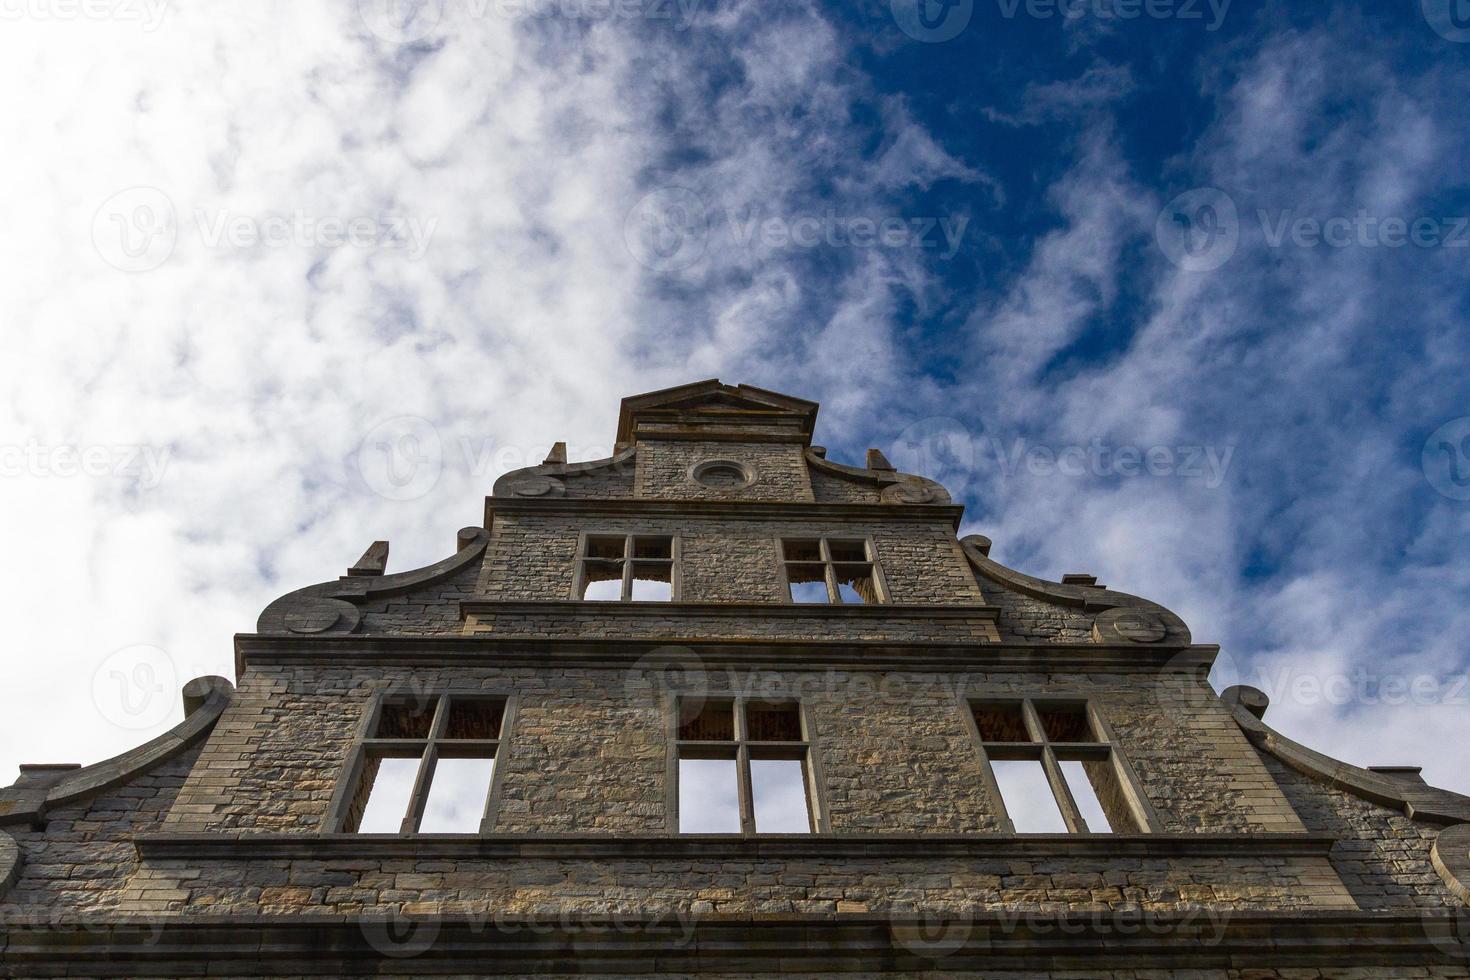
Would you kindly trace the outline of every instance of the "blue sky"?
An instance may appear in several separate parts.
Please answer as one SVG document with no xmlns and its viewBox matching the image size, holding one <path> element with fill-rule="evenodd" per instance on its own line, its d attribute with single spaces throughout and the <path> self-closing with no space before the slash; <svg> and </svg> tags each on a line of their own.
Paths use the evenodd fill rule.
<svg viewBox="0 0 1470 980">
<path fill-rule="evenodd" d="M 580 459 L 606 454 L 621 396 L 717 375 L 822 401 L 819 438 L 848 462 L 871 446 L 952 486 L 1001 561 L 1047 578 L 1080 570 L 1168 605 L 1224 650 L 1216 683 L 1251 682 L 1273 694 L 1272 721 L 1289 734 L 1361 764 L 1423 764 L 1430 779 L 1468 792 L 1470 461 L 1466 267 L 1470 252 L 1470 10 L 1463 0 L 1314 3 L 1011 0 L 802 2 L 447 0 L 442 4 L 262 2 L 227 11 L 165 0 L 106 0 L 80 16 L 34 0 L 8 7 L 0 47 L 5 227 L 0 332 L 0 523 L 12 633 L 0 763 L 97 760 L 176 721 L 176 685 L 199 673 L 231 673 L 230 642 L 276 594 L 339 575 L 375 537 L 392 539 L 395 570 L 443 558 L 499 472 L 537 461 L 558 438 Z M 373 453 L 410 435 L 429 463 L 406 486 L 387 482 Z"/>
</svg>

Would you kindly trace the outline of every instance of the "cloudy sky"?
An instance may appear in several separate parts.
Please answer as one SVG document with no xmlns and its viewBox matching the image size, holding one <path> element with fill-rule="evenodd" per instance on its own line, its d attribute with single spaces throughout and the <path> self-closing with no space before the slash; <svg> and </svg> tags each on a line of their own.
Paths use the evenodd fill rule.
<svg viewBox="0 0 1470 980">
<path fill-rule="evenodd" d="M 445 557 L 500 472 L 538 460 L 560 438 L 582 459 L 606 454 L 620 396 L 718 375 L 822 401 L 821 441 L 848 462 L 869 446 L 949 484 L 969 505 L 967 532 L 990 535 L 999 560 L 1047 578 L 1080 570 L 1171 606 L 1224 651 L 1216 682 L 1263 686 L 1279 729 L 1361 764 L 1422 764 L 1431 780 L 1469 792 L 1470 494 L 1470 226 L 1470 19 L 1458 1 L 1122 0 L 493 0 L 197 3 L 192 0 L 5 0 L 0 5 L 0 261 L 0 593 L 7 613 L 0 782 L 21 762 L 92 762 L 152 736 L 178 719 L 177 686 L 200 673 L 232 674 L 231 641 L 275 595 L 339 575 L 374 538 L 391 538 L 396 571 Z M 408 478 L 386 470 L 385 445 L 424 461 Z"/>
</svg>

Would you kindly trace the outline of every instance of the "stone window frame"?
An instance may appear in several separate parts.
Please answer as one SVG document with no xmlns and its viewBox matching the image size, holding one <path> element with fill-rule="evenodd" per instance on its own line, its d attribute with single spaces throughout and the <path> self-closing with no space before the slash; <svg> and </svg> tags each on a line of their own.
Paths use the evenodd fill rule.
<svg viewBox="0 0 1470 980">
<path fill-rule="evenodd" d="M 682 602 L 682 539 L 679 533 L 642 530 L 629 531 L 615 530 L 600 531 L 594 530 L 579 531 L 571 596 L 574 601 L 596 601 L 583 599 L 584 588 L 587 583 L 586 567 L 589 562 L 604 562 L 617 561 L 622 563 L 622 597 L 617 601 L 625 603 L 633 601 L 631 597 L 634 566 L 639 563 L 669 565 L 671 593 L 668 603 Z M 589 541 L 594 538 L 619 538 L 624 538 L 623 558 L 617 559 L 598 559 L 588 556 Z M 668 538 L 670 542 L 670 559 L 638 558 L 635 553 L 635 540 L 639 538 Z M 667 604 L 659 601 L 654 604 Z"/>
<path fill-rule="evenodd" d="M 741 828 L 739 832 L 714 836 L 756 838 L 773 836 L 758 831 L 755 825 L 753 791 L 750 772 L 751 747 L 755 745 L 755 758 L 760 759 L 800 759 L 803 763 L 810 832 L 812 836 L 831 834 L 830 816 L 824 790 L 825 778 L 814 734 L 815 730 L 809 704 L 802 698 L 751 698 L 734 694 L 712 694 L 696 697 L 670 695 L 666 703 L 665 719 L 667 747 L 665 782 L 666 788 L 666 830 L 676 836 L 702 836 L 681 834 L 679 827 L 679 763 L 682 758 L 735 758 Z M 797 706 L 802 738 L 799 742 L 771 741 L 752 742 L 747 738 L 746 707 L 748 703 L 765 704 L 793 704 Z M 734 713 L 734 739 L 730 741 L 693 741 L 680 739 L 681 715 L 687 704 L 698 701 L 701 707 L 711 703 L 729 703 Z M 686 748 L 695 754 L 685 756 Z"/>
<path fill-rule="evenodd" d="M 1112 828 L 1112 837 L 1132 833 L 1155 834 L 1165 832 L 1162 824 L 1141 788 L 1141 782 L 1120 746 L 1118 738 L 1095 699 L 1084 695 L 1049 694 L 965 698 L 962 702 L 962 714 L 980 759 L 983 784 L 998 808 L 1004 832 L 1016 834 L 991 765 L 992 761 L 1040 761 L 1069 834 L 1094 835 L 1081 815 L 1061 769 L 1061 761 L 1099 761 L 1107 763 L 1107 772 L 1113 781 L 1131 826 Z M 992 742 L 984 740 L 975 719 L 976 707 L 1020 707 L 1029 741 Z M 1081 708 L 1094 738 L 1086 742 L 1056 742 L 1049 738 L 1037 707 Z"/>
<path fill-rule="evenodd" d="M 406 753 L 420 748 L 418 768 L 411 793 L 409 810 L 395 836 L 435 837 L 446 835 L 420 833 L 416 828 L 422 819 L 432 781 L 434 768 L 445 746 L 452 751 L 490 750 L 494 763 L 484 810 L 477 833 L 483 835 L 492 833 L 498 814 L 505 759 L 517 711 L 517 695 L 512 691 L 459 691 L 443 689 L 404 692 L 390 689 L 376 694 L 361 718 L 348 759 L 325 817 L 323 831 L 327 833 L 356 833 L 345 828 L 370 756 L 373 752 L 398 753 L 397 758 L 414 758 Z M 428 736 L 424 738 L 387 739 L 374 737 L 385 704 L 402 699 L 419 699 L 436 702 Z M 496 739 L 451 740 L 444 737 L 452 701 L 496 702 L 502 709 L 500 729 Z"/>
<path fill-rule="evenodd" d="M 824 571 L 824 578 L 828 593 L 828 605 L 850 605 L 841 601 L 836 582 L 835 566 L 860 563 L 836 561 L 831 558 L 831 542 L 862 542 L 867 558 L 863 563 L 871 567 L 876 601 L 868 605 L 889 605 L 892 601 L 872 534 L 779 534 L 774 540 L 777 558 L 781 569 L 781 600 L 784 604 L 820 607 L 820 603 L 796 603 L 791 596 L 789 566 L 822 564 Z M 819 559 L 815 561 L 789 560 L 786 556 L 786 542 L 816 540 L 819 545 Z"/>
</svg>

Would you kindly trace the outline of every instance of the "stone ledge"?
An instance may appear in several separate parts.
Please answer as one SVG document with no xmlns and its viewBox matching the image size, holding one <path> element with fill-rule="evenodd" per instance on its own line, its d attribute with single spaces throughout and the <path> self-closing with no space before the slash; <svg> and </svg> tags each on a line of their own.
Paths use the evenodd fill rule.
<svg viewBox="0 0 1470 980">
<path fill-rule="evenodd" d="M 959 528 L 965 508 L 956 505 L 809 502 L 647 498 L 622 498 L 608 499 L 559 497 L 531 498 L 490 497 L 486 501 L 486 528 L 492 527 L 493 517 L 510 515 L 547 516 L 591 515 L 686 518 L 690 517 L 761 521 L 788 519 L 810 523 L 827 519 L 838 521 L 866 520 L 887 524 L 896 521 L 941 521 L 955 530 Z"/>
<path fill-rule="evenodd" d="M 219 913 L 188 918 L 61 918 L 0 937 L 0 976 L 439 975 L 778 973 L 829 974 L 935 970 L 992 977 L 999 970 L 1070 971 L 1085 977 L 1106 970 L 1287 968 L 1398 968 L 1467 963 L 1466 918 L 1452 913 L 1225 913 L 1194 910 L 1171 913 L 958 913 L 946 919 L 905 915 L 838 914 L 741 917 L 700 914 L 629 916 L 570 913 L 552 920 L 494 914 L 393 917 L 236 916 Z"/>
<path fill-rule="evenodd" d="M 202 834 L 149 833 L 134 839 L 139 854 L 150 859 L 215 860 L 361 858 L 554 859 L 618 859 L 766 860 L 812 858 L 962 858 L 985 857 L 1050 858 L 1093 856 L 1102 858 L 1229 857 L 1319 857 L 1328 855 L 1337 838 L 1321 834 L 1033 835 L 990 834 L 958 835 L 775 835 L 745 838 L 725 836 L 503 835 L 451 835 L 417 836 L 337 834 L 321 835 L 226 832 Z"/>
<path fill-rule="evenodd" d="M 235 635 L 236 673 L 242 677 L 247 665 L 290 664 L 410 666 L 568 667 L 625 671 L 672 645 L 693 653 L 704 665 L 809 672 L 814 670 L 897 671 L 1009 671 L 1051 673 L 1170 673 L 1207 671 L 1218 654 L 1218 646 L 1129 645 L 1026 643 L 937 642 L 903 643 L 881 640 L 680 639 L 675 637 L 607 639 L 405 635 L 397 636 L 335 635 L 298 636 L 241 634 Z"/>
<path fill-rule="evenodd" d="M 463 615 L 550 615 L 576 619 L 584 618 L 601 619 L 618 616 L 693 620 L 703 618 L 843 620 L 847 619 L 870 620 L 976 621 L 995 622 L 1001 611 L 999 607 L 984 605 L 903 605 L 893 604 L 847 605 L 763 603 L 611 602 L 590 602 L 577 600 L 529 600 L 521 601 L 466 600 L 459 602 Z"/>
</svg>

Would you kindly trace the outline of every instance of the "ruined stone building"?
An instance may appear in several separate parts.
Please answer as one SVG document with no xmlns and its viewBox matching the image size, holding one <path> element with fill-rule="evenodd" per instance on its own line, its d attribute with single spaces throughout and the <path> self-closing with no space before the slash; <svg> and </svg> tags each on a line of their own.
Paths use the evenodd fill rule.
<svg viewBox="0 0 1470 980">
<path fill-rule="evenodd" d="M 0 973 L 6 976 L 943 974 L 991 977 L 1350 977 L 1469 977 L 1470 798 L 1427 786 L 1412 768 L 1360 770 L 1288 739 L 1269 728 L 1265 695 L 1244 687 L 1216 696 L 1203 679 L 1217 653 L 1167 609 L 1076 575 L 1046 582 L 993 562 L 985 537 L 956 538 L 962 512 L 941 485 L 894 469 L 877 450 L 855 467 L 812 445 L 817 405 L 791 396 L 709 381 L 625 399 L 612 459 L 569 462 L 564 450 L 496 482 L 481 525 L 460 531 L 452 555 L 425 569 L 388 573 L 386 543 L 374 544 L 344 577 L 278 598 L 235 643 L 235 681 L 205 676 L 184 687 L 185 721 L 161 737 L 94 766 L 29 765 L 0 796 Z"/>
</svg>

